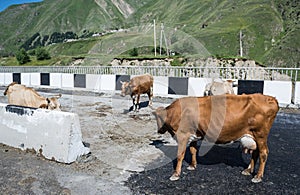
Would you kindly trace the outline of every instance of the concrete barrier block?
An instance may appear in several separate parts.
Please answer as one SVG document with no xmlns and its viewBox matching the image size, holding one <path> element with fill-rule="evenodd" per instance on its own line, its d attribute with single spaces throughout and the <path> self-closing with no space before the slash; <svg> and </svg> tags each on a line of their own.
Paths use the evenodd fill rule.
<svg viewBox="0 0 300 195">
<path fill-rule="evenodd" d="M 113 91 L 115 90 L 116 82 L 116 76 L 114 75 L 101 75 L 101 81 L 100 90 L 107 91 Z"/>
<path fill-rule="evenodd" d="M 11 73 L 4 73 L 4 84 L 7 85 L 8 85 L 13 82 L 13 74 Z"/>
<path fill-rule="evenodd" d="M 41 84 L 40 79 L 41 81 L 40 74 L 41 73 L 31 73 L 30 76 L 31 83 L 29 84 L 32 86 L 39 86 Z"/>
<path fill-rule="evenodd" d="M 31 85 L 31 80 L 30 73 L 22 73 L 21 75 L 21 79 L 22 83 L 21 84 L 29 86 Z"/>
<path fill-rule="evenodd" d="M 295 88 L 294 95 L 295 93 L 294 100 L 295 105 L 296 104 L 300 104 L 300 82 L 296 82 L 295 84 Z"/>
<path fill-rule="evenodd" d="M 188 95 L 191 96 L 203 96 L 204 94 L 204 92 L 206 84 L 213 82 L 211 78 L 189 78 L 188 91 Z"/>
<path fill-rule="evenodd" d="M 40 73 L 40 85 L 45 86 L 50 86 L 50 73 Z"/>
<path fill-rule="evenodd" d="M 168 90 L 168 94 L 181 95 L 188 95 L 188 77 L 168 77 L 168 86 L 169 84 Z"/>
<path fill-rule="evenodd" d="M 60 73 L 50 73 L 50 87 L 61 88 L 62 86 L 62 74 Z"/>
<path fill-rule="evenodd" d="M 74 88 L 74 75 L 72 74 L 62 74 L 62 86 L 60 87 L 65 88 Z"/>
<path fill-rule="evenodd" d="M 158 76 L 154 76 L 153 91 L 154 96 L 157 95 L 168 95 L 168 77 Z"/>
<path fill-rule="evenodd" d="M 237 95 L 246 94 L 263 93 L 264 91 L 264 80 L 238 80 L 238 90 Z"/>
<path fill-rule="evenodd" d="M 292 82 L 290 81 L 264 81 L 264 86 L 263 93 L 266 95 L 275 96 L 279 103 L 284 104 L 290 104 L 292 99 Z"/>
<path fill-rule="evenodd" d="M 32 149 L 46 158 L 49 159 L 64 163 L 72 163 L 80 156 L 89 153 L 89 148 L 85 147 L 82 142 L 82 138 L 78 115 L 73 113 L 30 108 L 10 105 L 0 103 L 0 142 L 4 144 L 24 150 L 28 149 Z"/>
<path fill-rule="evenodd" d="M 86 88 L 94 91 L 98 91 L 100 90 L 101 80 L 101 75 L 99 75 L 87 74 L 86 77 Z"/>
<path fill-rule="evenodd" d="M 0 85 L 5 85 L 5 74 L 4 73 L 0 73 Z"/>
</svg>

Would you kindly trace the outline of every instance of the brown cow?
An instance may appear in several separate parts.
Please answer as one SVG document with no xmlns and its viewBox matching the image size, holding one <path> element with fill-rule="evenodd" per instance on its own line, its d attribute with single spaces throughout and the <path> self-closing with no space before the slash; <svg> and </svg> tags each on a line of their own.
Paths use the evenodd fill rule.
<svg viewBox="0 0 300 195">
<path fill-rule="evenodd" d="M 61 94 L 58 95 L 53 97 L 47 98 L 43 97 L 37 93 L 34 89 L 26 87 L 25 85 L 18 84 L 14 82 L 7 86 L 7 87 L 4 93 L 4 95 L 8 95 L 8 103 L 10 104 L 29 107 L 40 108 L 45 108 L 51 110 L 60 110 L 60 104 L 58 100 L 61 96 Z"/>
<path fill-rule="evenodd" d="M 144 74 L 146 75 L 142 75 L 134 77 L 128 82 L 126 82 L 120 81 L 122 85 L 121 97 L 122 96 L 130 95 L 133 101 L 134 110 L 136 111 L 136 110 L 140 108 L 139 102 L 141 93 L 142 94 L 147 94 L 149 98 L 149 106 L 152 106 L 153 90 L 153 76 L 152 76 L 149 74 Z"/>
<path fill-rule="evenodd" d="M 267 138 L 271 127 L 279 109 L 277 100 L 273 97 L 260 94 L 244 95 L 233 95 L 227 94 L 226 95 L 199 97 L 187 97 L 176 100 L 166 108 L 160 107 L 153 113 L 156 118 L 159 133 L 164 134 L 167 130 L 173 137 L 175 134 L 178 143 L 177 164 L 176 169 L 170 179 L 173 180 L 178 180 L 180 176 L 182 164 L 188 142 L 190 141 L 190 151 L 192 155 L 192 161 L 188 168 L 190 170 L 194 170 L 197 164 L 196 157 L 197 148 L 196 150 L 197 143 L 193 138 L 203 139 L 218 144 L 224 144 L 239 140 L 245 149 L 250 150 L 252 157 L 248 168 L 241 173 L 249 176 L 254 170 L 255 164 L 259 157 L 260 162 L 258 172 L 251 182 L 261 182 L 268 154 Z"/>
</svg>

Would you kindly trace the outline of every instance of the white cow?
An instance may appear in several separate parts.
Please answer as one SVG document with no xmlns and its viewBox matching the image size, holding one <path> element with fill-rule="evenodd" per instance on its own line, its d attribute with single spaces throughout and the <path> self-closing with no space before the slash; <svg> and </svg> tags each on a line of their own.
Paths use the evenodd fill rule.
<svg viewBox="0 0 300 195">
<path fill-rule="evenodd" d="M 4 93 L 4 95 L 8 95 L 8 103 L 10 104 L 29 107 L 40 108 L 45 108 L 51 110 L 60 110 L 60 104 L 58 100 L 61 96 L 61 94 L 51 97 L 47 98 L 42 96 L 35 91 L 34 89 L 26 87 L 25 85 L 18 84 L 14 82 L 7 86 L 7 87 Z"/>
<path fill-rule="evenodd" d="M 234 94 L 233 86 L 234 88 L 233 81 L 231 80 L 227 80 L 225 81 L 221 80 L 217 80 L 213 79 L 213 81 L 205 86 L 204 96 L 215 95 L 232 94 Z"/>
</svg>

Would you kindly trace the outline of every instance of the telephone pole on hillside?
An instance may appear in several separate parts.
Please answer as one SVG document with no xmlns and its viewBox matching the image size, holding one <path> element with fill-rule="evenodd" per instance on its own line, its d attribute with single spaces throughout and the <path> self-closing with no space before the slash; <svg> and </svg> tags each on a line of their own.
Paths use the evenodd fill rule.
<svg viewBox="0 0 300 195">
<path fill-rule="evenodd" d="M 154 18 L 154 48 L 155 58 L 156 56 L 156 23 Z"/>
<path fill-rule="evenodd" d="M 167 43 L 167 41 L 164 31 L 164 27 L 163 23 L 161 23 L 161 27 L 160 42 L 160 56 L 161 54 L 162 46 L 162 42 L 163 40 L 162 39 L 164 38 L 166 49 L 166 53 L 168 57 L 169 55 L 169 51 Z"/>
<path fill-rule="evenodd" d="M 242 41 L 243 35 L 242 34 L 242 30 L 240 30 L 239 40 L 240 44 L 240 56 L 243 57 L 243 50 Z"/>
</svg>

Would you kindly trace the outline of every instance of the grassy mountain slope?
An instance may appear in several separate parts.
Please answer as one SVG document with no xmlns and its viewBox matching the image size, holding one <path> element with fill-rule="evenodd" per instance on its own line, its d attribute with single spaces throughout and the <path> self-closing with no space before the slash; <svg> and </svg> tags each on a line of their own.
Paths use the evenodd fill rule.
<svg viewBox="0 0 300 195">
<path fill-rule="evenodd" d="M 258 0 L 244 1 L 222 0 L 128 0 L 96 0 L 92 1 L 80 0 L 44 0 L 43 2 L 18 6 L 13 6 L 0 14 L 0 53 L 13 52 L 27 39 L 37 32 L 43 35 L 48 35 L 54 32 L 61 32 L 72 31 L 80 35 L 85 31 L 100 32 L 111 29 L 128 28 L 135 26 L 146 26 L 150 28 L 154 18 L 157 23 L 157 36 L 159 41 L 160 31 L 160 23 L 164 24 L 166 38 L 170 46 L 177 49 L 181 38 L 174 35 L 180 31 L 196 39 L 189 42 L 182 41 L 180 48 L 188 51 L 190 42 L 203 45 L 213 56 L 228 57 L 235 57 L 240 56 L 239 33 L 242 32 L 243 57 L 255 60 L 268 66 L 279 66 L 300 67 L 299 41 L 300 35 L 299 31 L 300 3 L 296 0 Z M 137 38 L 124 34 L 124 39 L 130 39 L 134 42 Z M 92 48 L 92 43 L 99 44 L 99 41 L 86 41 L 87 45 Z M 69 46 L 77 43 L 63 43 L 67 45 L 60 48 L 70 48 Z M 87 55 L 85 48 L 79 55 L 83 56 Z M 51 45 L 50 49 L 53 54 L 57 53 Z M 151 39 L 151 34 L 147 34 L 147 38 Z M 85 44 L 82 40 L 80 44 Z M 73 53 L 67 51 L 63 53 Z M 115 44 L 114 48 L 119 47 Z"/>
<path fill-rule="evenodd" d="M 145 23 L 154 18 L 164 23 L 164 25 L 181 30 L 193 36 L 202 43 L 212 54 L 224 57 L 237 56 L 240 54 L 239 35 L 240 29 L 243 34 L 242 44 L 243 42 L 243 53 L 244 57 L 257 60 L 268 65 L 277 65 L 271 58 L 270 50 L 274 51 L 274 44 L 272 40 L 276 42 L 281 42 L 283 37 L 290 40 L 288 42 L 283 40 L 282 44 L 287 43 L 292 45 L 290 49 L 299 48 L 298 41 L 300 37 L 293 22 L 289 31 L 285 31 L 286 25 L 284 24 L 292 21 L 284 19 L 278 8 L 278 4 L 283 1 L 260 0 L 242 1 L 221 0 L 185 1 L 177 1 L 171 0 L 159 1 L 157 0 L 140 9 L 130 18 L 137 23 Z M 296 6 L 292 9 L 299 14 L 299 2 L 295 1 Z M 292 63 L 299 63 L 299 56 L 297 62 L 296 58 Z"/>
<path fill-rule="evenodd" d="M 129 7 L 132 13 L 137 9 L 139 4 L 136 4 L 136 0 L 129 0 L 124 9 L 120 6 L 116 7 L 118 5 L 118 0 L 97 0 L 93 1 L 79 0 L 44 0 L 43 2 L 12 6 L 0 13 L 0 22 L 1 26 L 0 35 L 0 52 L 11 52 L 16 50 L 16 48 L 26 41 L 31 36 L 38 32 L 42 35 L 50 35 L 54 32 L 64 32 L 71 31 L 81 35 L 84 31 L 101 32 L 110 29 L 121 28 L 125 24 L 124 20 L 127 15 L 122 15 L 127 12 L 123 10 Z"/>
</svg>

